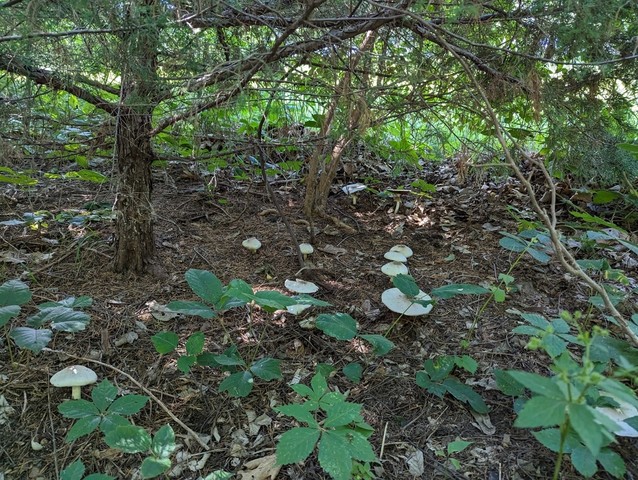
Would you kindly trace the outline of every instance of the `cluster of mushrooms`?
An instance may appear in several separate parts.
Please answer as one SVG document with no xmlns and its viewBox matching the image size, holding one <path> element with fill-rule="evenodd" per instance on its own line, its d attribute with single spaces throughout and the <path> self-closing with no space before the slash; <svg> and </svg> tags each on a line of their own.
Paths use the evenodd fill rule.
<svg viewBox="0 0 638 480">
<path fill-rule="evenodd" d="M 383 292 L 381 298 L 383 304 L 392 311 L 407 316 L 418 316 L 427 314 L 431 311 L 432 305 L 423 306 L 419 303 L 414 302 L 418 300 L 431 300 L 431 297 L 424 292 L 420 290 L 416 296 L 410 297 L 401 292 L 398 288 L 390 288 Z M 399 244 L 392 247 L 389 251 L 384 254 L 384 258 L 390 261 L 381 267 L 381 271 L 392 279 L 395 276 L 401 274 L 408 275 L 407 261 L 413 254 L 412 249 L 406 245 Z"/>
</svg>

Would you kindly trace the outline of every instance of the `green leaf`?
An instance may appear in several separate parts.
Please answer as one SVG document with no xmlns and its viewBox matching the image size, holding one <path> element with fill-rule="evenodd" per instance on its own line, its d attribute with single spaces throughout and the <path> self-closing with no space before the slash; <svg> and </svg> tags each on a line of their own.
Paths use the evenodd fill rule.
<svg viewBox="0 0 638 480">
<path fill-rule="evenodd" d="M 35 329 L 27 327 L 17 327 L 12 329 L 10 335 L 18 347 L 28 349 L 38 354 L 52 339 L 52 334 L 51 330 L 45 329 Z"/>
<path fill-rule="evenodd" d="M 343 436 L 331 431 L 324 431 L 321 437 L 318 448 L 318 459 L 321 466 L 334 480 L 348 480 L 351 478 L 352 462 L 348 443 Z"/>
<path fill-rule="evenodd" d="M 128 426 L 132 425 L 130 421 L 124 417 L 118 414 L 106 414 L 102 419 L 102 421 L 99 426 L 100 430 L 104 433 L 106 433 L 120 426 Z"/>
<path fill-rule="evenodd" d="M 315 374 L 311 380 L 311 386 L 314 393 L 314 398 L 319 399 L 328 392 L 328 386 L 325 377 L 319 374 Z"/>
<path fill-rule="evenodd" d="M 590 406 L 582 404 L 572 404 L 568 404 L 568 410 L 570 425 L 579 436 L 583 443 L 588 449 L 593 457 L 597 457 L 604 442 L 603 428 L 596 423 L 595 416 Z"/>
<path fill-rule="evenodd" d="M 610 474 L 616 478 L 624 478 L 626 474 L 626 467 L 625 463 L 623 459 L 619 454 L 612 450 L 608 448 L 603 448 L 598 456 L 598 460 L 606 471 Z"/>
<path fill-rule="evenodd" d="M 77 312 L 68 307 L 60 306 L 50 307 L 44 308 L 34 315 L 28 318 L 26 323 L 30 326 L 37 328 L 49 322 L 62 322 L 66 319 L 73 319 L 73 315 L 77 313 L 83 316 L 77 320 L 85 324 L 88 322 L 88 315 L 82 312 Z"/>
<path fill-rule="evenodd" d="M 458 453 L 464 450 L 474 442 L 458 440 L 457 441 L 453 441 L 447 444 L 447 451 L 448 455 Z"/>
<path fill-rule="evenodd" d="M 191 316 L 199 316 L 206 319 L 211 319 L 216 317 L 216 313 L 209 307 L 203 303 L 192 301 L 172 301 L 166 307 L 167 309 L 173 312 Z"/>
<path fill-rule="evenodd" d="M 65 441 L 68 443 L 72 442 L 81 437 L 89 434 L 93 432 L 98 426 L 100 424 L 101 418 L 100 416 L 91 416 L 89 417 L 80 418 L 77 422 L 76 421 L 66 434 Z"/>
<path fill-rule="evenodd" d="M 90 316 L 86 313 L 69 309 L 62 307 L 58 307 L 59 309 L 70 310 L 65 313 L 61 313 L 57 318 L 51 318 L 51 329 L 67 332 L 77 332 L 85 329 L 90 320 Z"/>
<path fill-rule="evenodd" d="M 166 471 L 171 467 L 171 460 L 167 458 L 146 457 L 143 461 L 140 467 L 140 471 L 142 478 L 147 479 L 154 478 L 160 475 Z"/>
<path fill-rule="evenodd" d="M 334 432 L 344 437 L 344 439 L 349 445 L 349 450 L 350 454 L 354 459 L 365 462 L 372 462 L 376 460 L 376 456 L 366 435 L 359 431 L 348 428 L 343 429 L 338 429 Z M 373 432 L 369 432 L 368 437 L 371 433 Z"/>
<path fill-rule="evenodd" d="M 287 405 L 283 405 L 274 409 L 276 411 L 285 415 L 294 417 L 298 421 L 306 423 L 313 427 L 317 428 L 318 426 L 317 422 L 312 414 L 309 410 L 307 404 L 291 404 Z"/>
<path fill-rule="evenodd" d="M 395 344 L 384 336 L 376 334 L 362 334 L 358 337 L 362 338 L 368 342 L 373 346 L 373 353 L 378 356 L 382 356 L 386 354 L 394 348 Z"/>
<path fill-rule="evenodd" d="M 164 331 L 156 334 L 151 337 L 151 340 L 157 352 L 161 354 L 166 354 L 172 352 L 176 349 L 179 342 L 179 336 L 173 332 Z"/>
<path fill-rule="evenodd" d="M 22 305 L 31 300 L 32 294 L 28 286 L 23 282 L 19 280 L 10 280 L 0 285 L 0 307 L 4 307 L 14 305 Z"/>
<path fill-rule="evenodd" d="M 564 395 L 562 391 L 552 378 L 545 377 L 534 373 L 510 370 L 506 372 L 518 382 L 533 392 L 544 396 L 561 400 L 564 400 Z"/>
<path fill-rule="evenodd" d="M 471 387 L 461 382 L 457 379 L 453 377 L 448 377 L 443 382 L 443 384 L 450 394 L 452 394 L 457 399 L 470 405 L 472 409 L 481 414 L 485 414 L 489 412 L 489 409 L 480 395 L 474 391 Z"/>
<path fill-rule="evenodd" d="M 280 367 L 280 360 L 269 358 L 263 358 L 251 364 L 250 370 L 253 374 L 262 379 L 268 381 L 282 378 L 281 368 Z"/>
<path fill-rule="evenodd" d="M 404 274 L 400 274 L 393 277 L 392 280 L 393 285 L 401 291 L 405 295 L 409 297 L 414 297 L 418 294 L 420 290 L 413 277 Z"/>
<path fill-rule="evenodd" d="M 361 405 L 347 402 L 340 402 L 325 409 L 327 417 L 323 424 L 324 428 L 346 426 L 355 420 L 360 419 Z"/>
<path fill-rule="evenodd" d="M 77 400 L 67 400 L 58 405 L 57 409 L 64 417 L 76 419 L 95 416 L 99 416 L 101 412 L 93 403 L 83 399 Z"/>
<path fill-rule="evenodd" d="M 543 252 L 534 248 L 529 248 L 526 252 L 530 255 L 536 260 L 541 263 L 546 264 L 550 262 L 551 258 L 550 256 Z"/>
<path fill-rule="evenodd" d="M 6 306 L 0 307 L 0 327 L 4 326 L 10 319 L 15 317 L 20 314 L 21 308 L 17 305 L 8 305 Z"/>
<path fill-rule="evenodd" d="M 521 428 L 526 428 L 547 427 L 557 425 L 561 425 L 564 421 L 567 414 L 566 410 L 568 403 L 564 400 L 560 400 L 543 396 L 534 396 L 525 403 L 516 420 L 514 426 Z"/>
<path fill-rule="evenodd" d="M 97 385 L 92 389 L 91 393 L 91 397 L 93 402 L 100 412 L 105 412 L 110 404 L 117 398 L 118 390 L 115 386 L 108 381 L 109 380 L 104 379 Z"/>
<path fill-rule="evenodd" d="M 490 292 L 489 290 L 478 285 L 470 284 L 450 284 L 434 289 L 431 293 L 433 297 L 437 297 L 441 299 L 449 299 L 459 295 L 477 295 L 486 294 Z"/>
<path fill-rule="evenodd" d="M 119 449 L 126 453 L 136 453 L 148 451 L 151 448 L 152 442 L 150 434 L 144 429 L 140 427 L 131 425 L 127 426 L 119 426 L 111 430 L 104 435 L 104 440 L 107 445 L 112 448 Z"/>
<path fill-rule="evenodd" d="M 356 336 L 357 330 L 356 321 L 349 315 L 345 313 L 335 313 L 333 314 L 320 314 L 316 320 L 316 326 L 327 335 L 338 339 L 339 340 L 351 340 Z"/>
<path fill-rule="evenodd" d="M 423 388 L 430 393 L 440 398 L 444 398 L 443 397 L 448 390 L 440 384 L 432 381 L 429 375 L 424 371 L 418 371 L 416 374 L 415 382 L 419 387 Z"/>
<path fill-rule="evenodd" d="M 244 360 L 240 357 L 235 356 L 231 356 L 225 353 L 226 354 L 215 355 L 215 361 L 221 365 L 228 366 L 245 366 Z"/>
<path fill-rule="evenodd" d="M 579 446 L 572 451 L 571 456 L 571 462 L 575 469 L 582 475 L 587 478 L 591 477 L 597 472 L 598 468 L 596 462 L 596 457 L 593 457 L 586 447 Z"/>
<path fill-rule="evenodd" d="M 248 371 L 242 371 L 232 374 L 223 380 L 219 385 L 218 390 L 220 393 L 226 391 L 233 397 L 244 397 L 250 394 L 253 388 L 254 379 L 252 373 Z"/>
<path fill-rule="evenodd" d="M 183 355 L 178 358 L 177 362 L 177 366 L 179 370 L 183 373 L 189 373 L 191 367 L 197 363 L 197 357 L 194 355 Z"/>
<path fill-rule="evenodd" d="M 200 331 L 195 333 L 190 336 L 186 342 L 185 346 L 186 348 L 186 352 L 190 355 L 198 355 L 202 353 L 205 341 L 204 333 Z"/>
<path fill-rule="evenodd" d="M 63 469 L 60 473 L 60 480 L 81 480 L 85 471 L 85 467 L 82 461 L 78 460 L 69 465 L 67 468 Z"/>
<path fill-rule="evenodd" d="M 359 362 L 352 362 L 343 367 L 342 371 L 347 378 L 351 381 L 357 384 L 361 381 L 363 369 Z"/>
<path fill-rule="evenodd" d="M 212 273 L 204 270 L 190 269 L 185 274 L 186 281 L 194 293 L 207 303 L 214 305 L 221 299 L 223 292 L 223 283 Z"/>
<path fill-rule="evenodd" d="M 258 291 L 253 297 L 256 304 L 262 307 L 267 307 L 275 310 L 284 309 L 288 306 L 297 304 L 297 301 L 277 291 Z"/>
<path fill-rule="evenodd" d="M 318 429 L 303 427 L 296 427 L 282 434 L 276 448 L 277 465 L 283 465 L 300 462 L 306 459 L 312 453 L 321 433 Z"/>
<path fill-rule="evenodd" d="M 525 387 L 508 374 L 505 370 L 495 369 L 493 373 L 498 387 L 501 392 L 506 395 L 513 396 L 517 397 L 522 395 L 525 391 Z"/>
<path fill-rule="evenodd" d="M 605 220 L 600 217 L 584 212 L 573 211 L 568 212 L 573 216 L 582 220 L 585 222 L 603 226 L 617 229 L 622 231 L 624 230 L 613 223 Z"/>
<path fill-rule="evenodd" d="M 492 286 L 492 291 L 493 297 L 495 302 L 499 303 L 503 303 L 506 299 L 506 291 L 498 287 L 494 286 L 493 288 Z"/>
<path fill-rule="evenodd" d="M 118 414 L 126 416 L 136 414 L 145 406 L 149 399 L 150 398 L 144 395 L 129 394 L 116 399 L 108 408 L 107 412 L 111 414 Z"/>
<path fill-rule="evenodd" d="M 502 248 L 519 253 L 524 251 L 528 246 L 528 242 L 523 241 L 517 238 L 504 237 L 499 240 L 499 244 Z M 500 233 L 505 234 L 505 231 Z"/>
<path fill-rule="evenodd" d="M 154 456 L 160 458 L 168 458 L 176 448 L 174 432 L 170 425 L 164 425 L 156 433 L 153 438 L 151 449 Z"/>
<path fill-rule="evenodd" d="M 467 355 L 461 356 L 454 356 L 454 362 L 458 367 L 462 368 L 472 374 L 476 372 L 478 367 L 478 363 L 471 357 Z"/>
<path fill-rule="evenodd" d="M 99 473 L 95 473 L 89 475 L 84 478 L 84 480 L 115 480 L 117 477 Z"/>
<path fill-rule="evenodd" d="M 451 373 L 455 366 L 455 357 L 451 355 L 444 355 L 434 358 L 425 360 L 423 366 L 426 373 L 430 376 L 433 381 L 439 381 L 445 379 Z"/>
</svg>

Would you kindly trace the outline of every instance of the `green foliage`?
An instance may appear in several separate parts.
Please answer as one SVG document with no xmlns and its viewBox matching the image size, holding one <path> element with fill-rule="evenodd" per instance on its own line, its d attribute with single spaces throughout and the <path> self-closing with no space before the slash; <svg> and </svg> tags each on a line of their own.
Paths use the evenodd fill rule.
<svg viewBox="0 0 638 480">
<path fill-rule="evenodd" d="M 309 386 L 298 384 L 292 386 L 293 390 L 305 399 L 303 403 L 284 405 L 274 409 L 278 412 L 290 417 L 307 426 L 292 428 L 281 436 L 276 450 L 277 462 L 282 465 L 303 461 L 316 450 L 321 467 L 335 480 L 350 480 L 355 472 L 361 472 L 360 462 L 368 463 L 377 460 L 368 439 L 373 432 L 372 427 L 365 422 L 361 415 L 361 405 L 347 402 L 345 395 L 330 390 L 324 376 L 315 373 Z"/>
<path fill-rule="evenodd" d="M 92 299 L 88 297 L 69 297 L 59 302 L 47 302 L 37 305 L 38 312 L 26 319 L 27 327 L 13 327 L 9 334 L 18 347 L 30 350 L 38 354 L 52 340 L 54 331 L 73 332 L 84 330 L 90 320 L 89 315 L 76 309 L 89 307 L 92 303 Z M 21 311 L 20 306 L 27 302 L 31 299 L 31 293 L 27 285 L 19 280 L 11 280 L 0 285 L 0 327 L 4 326 L 13 318 L 17 317 Z M 50 324 L 51 328 L 40 328 L 46 324 Z"/>
<path fill-rule="evenodd" d="M 81 460 L 77 460 L 64 469 L 60 473 L 60 480 L 113 480 L 117 477 L 98 473 L 89 475 L 85 477 L 83 476 L 86 468 Z"/>
<path fill-rule="evenodd" d="M 435 455 L 446 458 L 450 465 L 454 470 L 458 470 L 462 467 L 458 459 L 451 457 L 455 454 L 461 452 L 471 445 L 473 444 L 473 442 L 460 440 L 455 440 L 447 444 L 445 450 L 435 450 Z"/>
<path fill-rule="evenodd" d="M 462 402 L 466 403 L 474 410 L 479 413 L 484 414 L 488 413 L 489 409 L 479 394 L 474 391 L 471 387 L 463 383 L 456 377 L 452 375 L 453 370 L 457 367 L 461 368 L 471 373 L 475 373 L 477 366 L 476 362 L 469 356 L 457 356 L 446 355 L 426 360 L 423 365 L 423 370 L 416 372 L 416 384 L 437 397 L 443 398 L 447 392 Z"/>
</svg>

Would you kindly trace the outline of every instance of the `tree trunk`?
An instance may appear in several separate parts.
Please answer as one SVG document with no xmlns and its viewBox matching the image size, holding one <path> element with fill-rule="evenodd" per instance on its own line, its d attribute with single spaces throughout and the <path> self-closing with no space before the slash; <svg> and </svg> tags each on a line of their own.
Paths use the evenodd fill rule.
<svg viewBox="0 0 638 480">
<path fill-rule="evenodd" d="M 150 140 L 151 122 L 151 108 L 143 107 L 123 106 L 119 117 L 116 136 L 117 168 L 118 173 L 116 198 L 114 207 L 116 215 L 115 254 L 114 268 L 116 272 L 131 271 L 137 273 L 144 273 L 149 263 L 155 252 L 153 229 L 153 209 L 151 199 L 152 184 L 151 166 L 154 156 Z"/>
</svg>

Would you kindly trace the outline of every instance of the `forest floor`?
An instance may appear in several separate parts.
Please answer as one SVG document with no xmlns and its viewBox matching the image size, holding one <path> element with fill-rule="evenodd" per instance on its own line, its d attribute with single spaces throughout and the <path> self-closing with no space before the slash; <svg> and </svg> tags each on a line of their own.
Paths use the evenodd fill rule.
<svg viewBox="0 0 638 480">
<path fill-rule="evenodd" d="M 58 414 L 57 407 L 70 393 L 50 386 L 50 375 L 71 364 L 84 363 L 125 393 L 145 393 L 111 366 L 135 378 L 191 429 L 210 438 L 208 452 L 191 439 L 153 400 L 132 420 L 153 432 L 166 423 L 172 424 L 181 448 L 173 478 L 196 480 L 218 469 L 239 473 L 242 480 L 253 478 L 246 468 L 247 462 L 274 454 L 278 436 L 294 425 L 290 417 L 278 416 L 272 407 L 296 400 L 289 383 L 293 380 L 308 384 L 319 363 L 337 367 L 328 385 L 349 394 L 349 401 L 362 404 L 364 419 L 376 429 L 370 440 L 381 462 L 373 466 L 379 479 L 441 478 L 502 479 L 548 479 L 553 471 L 554 455 L 539 444 L 528 430 L 514 428 L 513 400 L 496 389 L 492 371 L 514 369 L 547 374 L 548 357 L 525 348 L 527 338 L 511 333 L 521 320 L 507 309 L 539 313 L 553 319 L 562 310 L 587 310 L 588 289 L 566 275 L 555 262 L 543 265 L 526 256 L 511 273 L 516 287 L 503 303 L 490 302 L 484 310 L 485 296 L 461 296 L 438 302 L 427 317 L 402 317 L 388 335 L 397 347 L 384 357 L 374 357 L 354 342 L 340 341 L 300 325 L 300 321 L 322 311 L 347 312 L 357 320 L 360 332 L 384 334 L 397 317 L 380 302 L 381 293 L 392 284 L 380 270 L 385 252 L 396 243 L 408 244 L 415 253 L 408 263 L 411 274 L 424 292 L 452 283 L 496 285 L 499 273 L 507 273 L 518 255 L 499 247 L 500 231 L 517 232 L 518 224 L 507 208 L 514 207 L 517 216 L 534 218 L 517 182 L 507 178 L 466 178 L 451 163 L 395 177 L 377 172 L 380 189 L 406 187 L 417 177 L 438 186 L 431 198 L 408 193 L 395 213 L 396 201 L 368 192 L 359 193 L 356 205 L 335 185 L 327 210 L 357 231 L 347 235 L 327 221 L 317 219 L 312 278 L 322 286 L 316 296 L 334 307 L 310 310 L 299 316 L 238 307 L 211 321 L 189 316 L 160 321 L 152 315 L 153 302 L 163 305 L 171 301 L 196 299 L 183 278 L 188 269 L 210 270 L 225 283 L 238 277 L 256 288 L 284 290 L 284 280 L 295 277 L 300 268 L 288 231 L 274 209 L 258 174 L 237 182 L 225 172 L 203 177 L 183 163 L 155 172 L 157 266 L 151 276 L 122 276 L 111 272 L 113 224 L 97 216 L 85 225 L 68 221 L 73 216 L 85 215 L 88 203 L 111 206 L 114 195 L 107 187 L 79 181 L 42 179 L 35 188 L 8 191 L 2 199 L 3 220 L 22 218 L 26 212 L 49 211 L 60 220 L 44 219 L 36 227 L 0 226 L 3 254 L 2 281 L 22 276 L 35 296 L 15 322 L 22 323 L 35 304 L 83 295 L 93 298 L 87 330 L 72 334 L 57 333 L 49 347 L 70 354 L 43 352 L 37 355 L 0 343 L 0 393 L 14 410 L 0 426 L 0 477 L 6 480 L 55 479 L 59 471 L 80 457 L 89 471 L 107 473 L 122 479 L 132 479 L 142 457 L 108 449 L 98 432 L 66 444 L 64 438 L 73 421 Z M 194 367 L 188 375 L 176 369 L 176 353 L 160 356 L 151 342 L 151 336 L 166 329 L 176 332 L 183 342 L 193 332 L 203 331 L 210 351 L 220 353 L 234 342 L 244 358 L 274 357 L 281 360 L 282 381 L 256 381 L 251 395 L 238 399 L 216 391 L 225 374 L 209 367 Z M 415 384 L 415 375 L 425 360 L 443 354 L 472 356 L 480 365 L 473 375 L 459 371 L 459 377 L 481 394 L 491 410 L 481 417 L 449 395 L 440 400 Z M 302 211 L 304 187 L 300 180 L 279 178 L 272 181 L 273 190 L 300 243 L 310 238 Z M 276 479 L 310 480 L 327 478 L 314 455 L 301 464 L 283 466 Z M 624 440 L 617 447 L 634 479 L 638 477 L 638 445 Z M 457 471 L 442 453 L 450 442 L 460 439 L 473 443 L 454 456 L 461 466 Z M 350 362 L 361 362 L 364 371 L 360 383 L 351 382 L 340 369 Z M 256 255 L 241 248 L 241 241 L 254 235 L 264 244 Z M 563 470 L 563 479 L 581 478 L 566 461 Z M 133 331 L 132 343 L 118 341 Z"/>
</svg>

